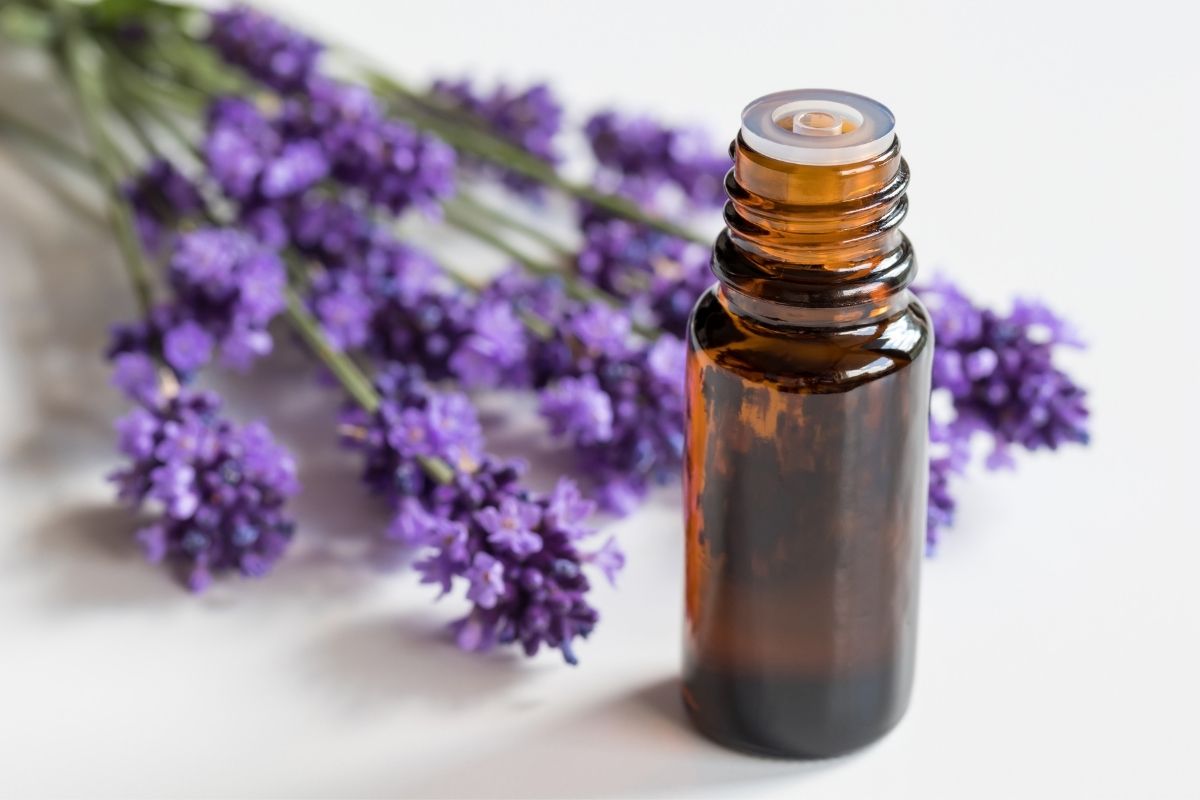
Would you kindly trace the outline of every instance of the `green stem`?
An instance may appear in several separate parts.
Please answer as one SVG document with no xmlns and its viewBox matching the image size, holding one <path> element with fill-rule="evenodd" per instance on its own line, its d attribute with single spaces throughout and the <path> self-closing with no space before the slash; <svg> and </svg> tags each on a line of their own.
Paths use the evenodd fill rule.
<svg viewBox="0 0 1200 800">
<path fill-rule="evenodd" d="M 80 32 L 77 8 L 64 0 L 56 0 L 55 7 L 62 31 L 60 62 L 76 97 L 86 133 L 92 148 L 91 165 L 106 194 L 108 214 L 137 300 L 144 314 L 148 314 L 152 305 L 152 289 L 148 271 L 135 231 L 129 209 L 121 190 L 118 165 L 121 155 L 105 130 L 103 121 L 104 97 L 101 87 L 91 80 L 86 66 L 83 62 L 84 40 Z"/>
<path fill-rule="evenodd" d="M 137 118 L 137 114 L 125 99 L 121 98 L 116 101 L 115 108 L 116 112 L 123 122 L 125 127 L 137 142 L 146 158 L 151 159 L 156 157 L 159 153 L 158 148 L 141 123 Z"/>
<path fill-rule="evenodd" d="M 435 133 L 457 149 L 504 167 L 546 185 L 589 202 L 609 212 L 671 235 L 707 246 L 712 244 L 710 239 L 674 222 L 647 213 L 636 204 L 626 198 L 601 192 L 588 185 L 568 180 L 552 166 L 490 131 L 474 116 L 411 90 L 396 81 L 373 70 L 367 70 L 367 82 L 382 93 L 390 94 L 402 101 L 403 105 L 393 110 L 418 127 Z"/>
<path fill-rule="evenodd" d="M 152 117 L 162 129 L 166 131 L 187 154 L 195 159 L 202 160 L 199 150 L 172 111 L 164 107 L 163 103 L 166 98 L 161 92 L 151 91 L 152 87 L 147 81 L 145 73 L 139 71 L 134 62 L 128 61 L 119 67 L 119 78 L 116 82 L 124 98 L 138 106 L 140 110 Z"/>
<path fill-rule="evenodd" d="M 542 262 L 529 256 L 511 244 L 493 230 L 481 224 L 458 208 L 447 206 L 444 210 L 444 217 L 447 224 L 467 234 L 512 259 L 534 274 L 542 275 L 561 274 L 561 270 L 554 265 Z"/>
<path fill-rule="evenodd" d="M 332 346 L 321 331 L 319 325 L 309 312 L 297 292 L 289 285 L 286 292 L 288 318 L 294 328 L 314 353 L 331 371 L 354 400 L 366 411 L 373 412 L 379 407 L 380 399 L 368 379 L 349 358 Z"/>
<path fill-rule="evenodd" d="M 167 61 L 161 58 L 157 60 L 138 59 L 134 48 L 101 37 L 97 43 L 117 68 L 145 86 L 144 93 L 153 93 L 182 111 L 195 112 L 203 108 L 211 98 L 209 94 L 186 81 L 173 70 L 162 70 Z"/>
<path fill-rule="evenodd" d="M 0 107 L 0 127 L 17 137 L 39 148 L 54 159 L 63 161 L 73 168 L 91 169 L 91 160 L 73 146 L 12 114 Z"/>
<path fill-rule="evenodd" d="M 565 292 L 573 299 L 585 302 L 601 302 L 616 308 L 627 306 L 627 301 L 582 282 L 558 267 L 532 258 L 513 246 L 494 231 L 485 227 L 472 218 L 464 216 L 460 210 L 448 206 L 445 210 L 445 221 L 453 227 L 511 258 L 529 271 L 540 276 L 556 276 L 562 280 Z M 634 323 L 633 330 L 643 338 L 654 339 L 661 332 L 653 327 Z M 443 266 L 444 271 L 462 284 L 469 280 Z"/>
<path fill-rule="evenodd" d="M 480 200 L 468 193 L 460 191 L 452 202 L 477 216 L 493 221 L 534 241 L 561 257 L 572 257 L 573 251 L 542 230 Z"/>
<path fill-rule="evenodd" d="M 322 332 L 318 323 L 308 311 L 299 295 L 289 286 L 287 290 L 287 314 L 292 326 L 317 356 L 331 371 L 354 400 L 366 411 L 373 412 L 378 409 L 381 400 L 368 378 L 347 355 L 333 348 Z M 454 468 L 441 459 L 422 456 L 419 460 L 422 467 L 432 480 L 445 484 L 451 482 L 455 474 Z"/>
</svg>

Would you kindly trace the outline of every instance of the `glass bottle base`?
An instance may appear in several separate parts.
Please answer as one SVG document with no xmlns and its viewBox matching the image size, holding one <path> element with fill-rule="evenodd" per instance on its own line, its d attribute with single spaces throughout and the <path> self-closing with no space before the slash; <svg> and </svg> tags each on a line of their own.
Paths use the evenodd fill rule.
<svg viewBox="0 0 1200 800">
<path fill-rule="evenodd" d="M 846 755 L 878 741 L 896 726 L 906 711 L 910 690 L 909 679 L 894 668 L 864 674 L 823 679 L 740 675 L 701 668 L 689 671 L 683 687 L 684 703 L 692 723 L 704 736 L 724 747 L 759 756 L 797 760 L 817 760 Z"/>
</svg>

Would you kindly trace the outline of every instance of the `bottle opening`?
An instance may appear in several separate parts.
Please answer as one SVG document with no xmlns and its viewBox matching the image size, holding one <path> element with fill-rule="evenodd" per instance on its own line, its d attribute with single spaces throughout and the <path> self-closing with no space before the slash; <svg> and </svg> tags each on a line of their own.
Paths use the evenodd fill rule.
<svg viewBox="0 0 1200 800">
<path fill-rule="evenodd" d="M 742 113 L 741 137 L 751 149 L 771 158 L 797 164 L 816 165 L 848 164 L 870 159 L 886 151 L 895 139 L 894 115 L 881 103 L 860 95 L 834 90 L 802 89 L 775 93 L 758 99 L 747 106 Z"/>
<path fill-rule="evenodd" d="M 792 131 L 796 133 L 801 133 L 811 135 L 839 135 L 843 133 L 845 121 L 842 117 L 836 114 L 823 111 L 811 111 L 793 116 Z"/>
</svg>

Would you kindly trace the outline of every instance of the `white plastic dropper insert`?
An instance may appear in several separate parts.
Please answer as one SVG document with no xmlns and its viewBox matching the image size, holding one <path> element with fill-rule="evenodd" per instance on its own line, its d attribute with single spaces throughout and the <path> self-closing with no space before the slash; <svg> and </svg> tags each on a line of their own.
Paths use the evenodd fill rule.
<svg viewBox="0 0 1200 800">
<path fill-rule="evenodd" d="M 742 112 L 741 138 L 752 150 L 776 160 L 805 165 L 840 165 L 868 160 L 888 150 L 895 139 L 895 117 L 885 105 L 864 96 L 844 91 L 818 89 L 802 89 L 773 93 L 753 101 Z"/>
</svg>

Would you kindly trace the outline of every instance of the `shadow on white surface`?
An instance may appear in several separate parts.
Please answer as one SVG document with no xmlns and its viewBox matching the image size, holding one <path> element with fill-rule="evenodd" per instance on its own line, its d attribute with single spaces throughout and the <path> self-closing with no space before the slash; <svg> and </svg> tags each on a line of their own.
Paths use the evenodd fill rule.
<svg viewBox="0 0 1200 800">
<path fill-rule="evenodd" d="M 315 684 L 316 696 L 332 697 L 339 710 L 356 718 L 385 716 L 415 704 L 431 707 L 438 712 L 468 711 L 482 699 L 495 697 L 511 686 L 535 679 L 542 670 L 506 650 L 482 655 L 457 651 L 445 623 L 423 609 L 420 613 L 384 614 L 368 618 L 346 619 L 342 625 L 330 626 L 297 656 L 297 663 L 303 664 L 306 678 Z"/>
<path fill-rule="evenodd" d="M 142 559 L 132 536 L 138 522 L 129 509 L 113 504 L 95 503 L 64 508 L 47 516 L 31 533 L 27 541 L 30 564 L 35 564 L 46 581 L 46 602 L 52 609 L 69 612 L 134 606 L 139 607 L 157 605 L 180 597 L 182 591 L 157 569 L 149 568 Z"/>
<path fill-rule="evenodd" d="M 755 785 L 781 780 L 794 781 L 800 777 L 836 769 L 854 758 L 809 762 L 774 761 L 725 750 L 703 739 L 690 727 L 681 704 L 677 678 L 655 680 L 620 695 L 607 697 L 516 738 L 499 738 L 494 749 L 465 752 L 462 759 L 443 769 L 424 772 L 416 780 L 386 779 L 359 789 L 373 795 L 398 795 L 437 798 L 471 797 L 528 798 L 552 797 L 651 796 L 702 790 L 719 797 L 723 786 L 753 794 Z"/>
</svg>

